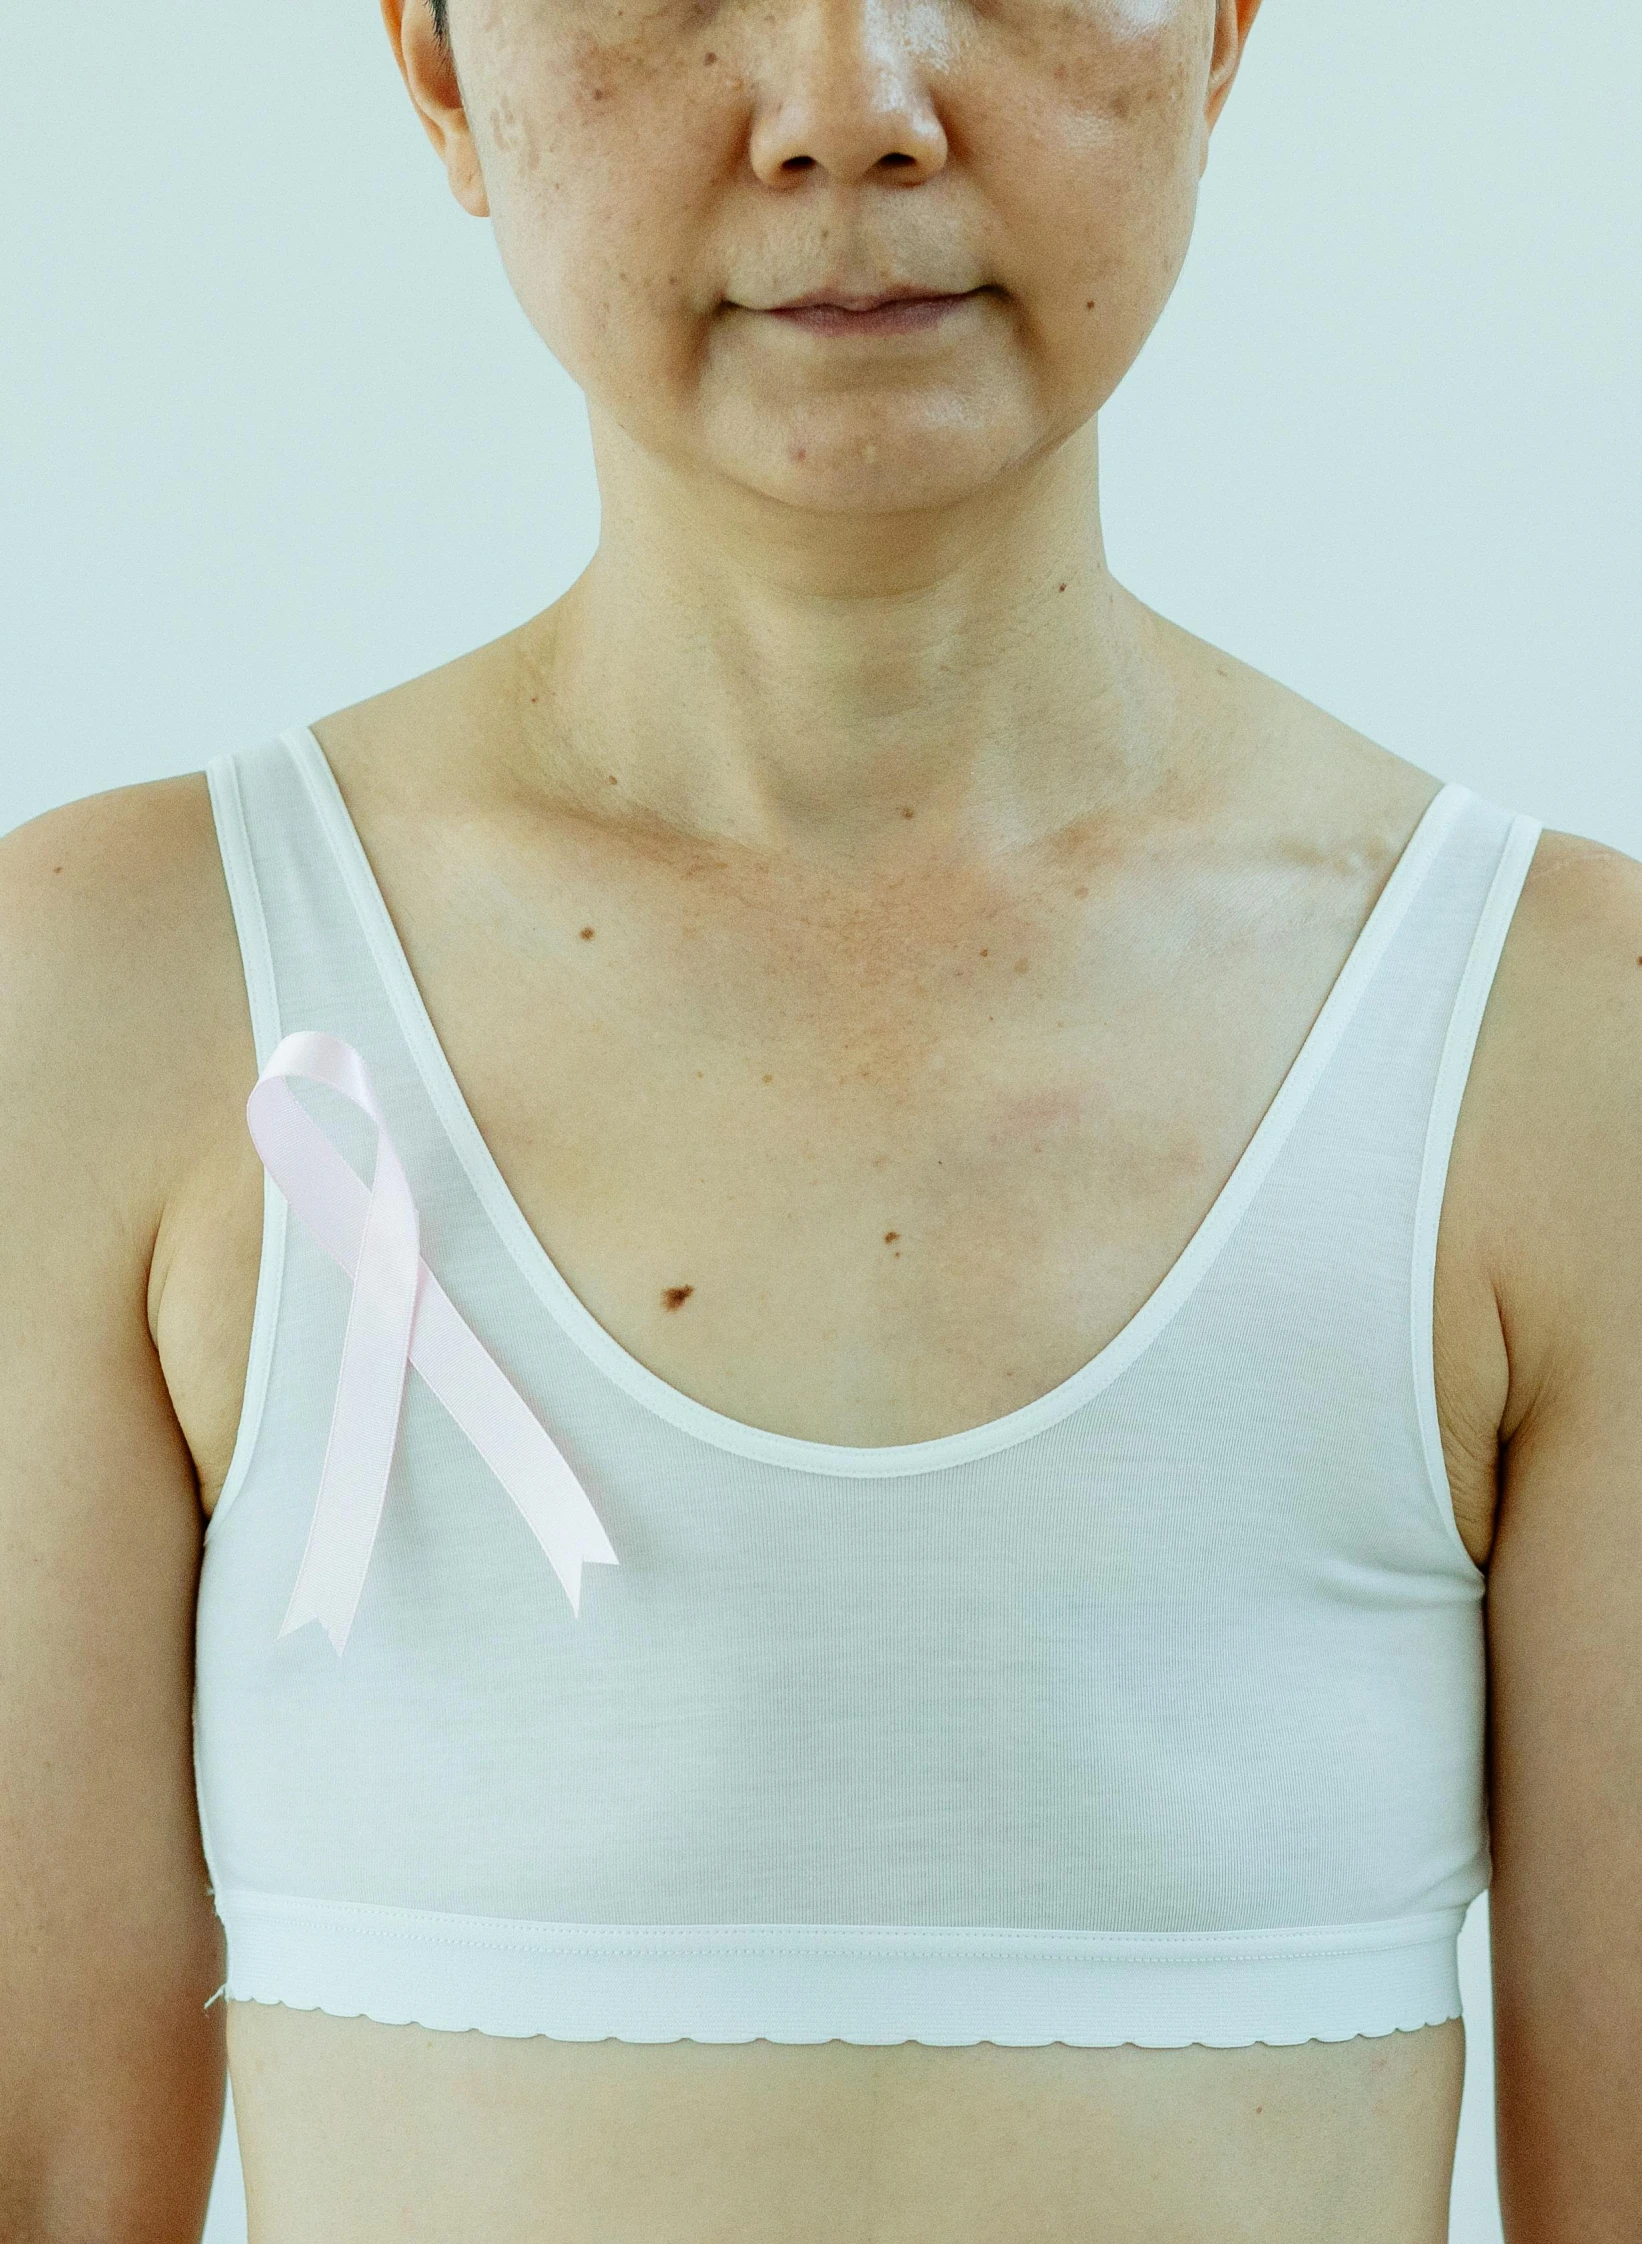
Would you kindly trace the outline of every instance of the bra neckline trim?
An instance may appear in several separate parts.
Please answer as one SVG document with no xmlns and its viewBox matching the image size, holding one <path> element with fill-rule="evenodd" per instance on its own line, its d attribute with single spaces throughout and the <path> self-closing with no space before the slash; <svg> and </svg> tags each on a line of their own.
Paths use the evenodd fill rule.
<svg viewBox="0 0 1642 2244">
<path fill-rule="evenodd" d="M 1299 1050 L 1226 1182 L 1170 1267 L 1131 1318 L 1093 1357 L 1035 1400 L 979 1425 L 917 1442 L 885 1445 L 837 1445 L 760 1428 L 713 1409 L 664 1380 L 622 1346 L 582 1303 L 538 1239 L 484 1140 L 444 1051 L 364 846 L 323 748 L 311 728 L 301 725 L 277 736 L 302 778 L 422 1084 L 487 1219 L 526 1282 L 571 1342 L 599 1371 L 655 1416 L 709 1444 L 772 1465 L 835 1477 L 886 1478 L 939 1470 L 996 1454 L 1045 1430 L 1100 1394 L 1141 1357 L 1195 1291 L 1232 1235 L 1302 1112 L 1470 791 L 1453 782 L 1442 786 L 1428 804 L 1386 880 Z"/>
</svg>

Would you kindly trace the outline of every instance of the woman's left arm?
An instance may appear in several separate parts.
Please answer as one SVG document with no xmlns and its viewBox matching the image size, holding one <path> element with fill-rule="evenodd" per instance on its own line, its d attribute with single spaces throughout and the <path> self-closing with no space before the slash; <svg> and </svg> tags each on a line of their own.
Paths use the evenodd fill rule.
<svg viewBox="0 0 1642 2244">
<path fill-rule="evenodd" d="M 1506 2244 L 1642 2244 L 1642 865 L 1598 845 L 1548 833 L 1529 877 L 1477 1049 L 1469 1133 L 1495 1303 L 1509 1369 L 1509 1400 L 1500 1429 L 1499 1507 L 1486 1596 L 1490 1699 L 1488 1770 L 1493 1875 L 1490 1894 L 1498 2168 Z"/>
</svg>

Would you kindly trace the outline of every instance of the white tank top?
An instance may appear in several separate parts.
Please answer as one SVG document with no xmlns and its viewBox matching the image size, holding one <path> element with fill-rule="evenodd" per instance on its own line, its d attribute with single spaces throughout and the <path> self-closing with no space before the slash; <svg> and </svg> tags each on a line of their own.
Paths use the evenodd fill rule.
<svg viewBox="0 0 1642 2244">
<path fill-rule="evenodd" d="M 1455 1942 L 1468 1904 L 1486 1885 L 1484 1580 L 1457 1533 L 1440 1442 L 1431 1355 L 1435 1246 L 1450 1145 L 1484 1004 L 1540 829 L 1450 785 L 1431 803 L 1237 1168 L 1168 1275 L 1116 1339 L 1048 1394 L 985 1425 L 910 1445 L 843 1447 L 753 1428 L 691 1399 L 643 1366 L 594 1321 L 530 1231 L 463 1102 L 320 744 L 304 727 L 213 762 L 208 785 L 243 955 L 259 1068 L 295 1029 L 343 1038 L 366 1060 L 420 1213 L 422 1258 L 573 1469 L 619 1559 L 585 1569 L 578 1611 L 498 1480 L 420 1376 L 407 1377 L 385 1504 L 344 1658 L 320 1626 L 279 1635 L 315 1513 L 351 1288 L 269 1179 L 244 1416 L 205 1543 L 198 1597 L 193 1741 L 201 1834 L 230 1973 L 218 1995 L 440 2029 L 571 2040 L 1228 2046 L 1382 2035 L 1460 2016 Z M 366 1180 L 376 1128 L 322 1085 L 297 1097 Z"/>
</svg>

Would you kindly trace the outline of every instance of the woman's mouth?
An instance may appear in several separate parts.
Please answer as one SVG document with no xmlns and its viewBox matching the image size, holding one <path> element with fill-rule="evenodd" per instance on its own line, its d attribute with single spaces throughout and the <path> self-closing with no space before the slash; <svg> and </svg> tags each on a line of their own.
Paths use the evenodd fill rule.
<svg viewBox="0 0 1642 2244">
<path fill-rule="evenodd" d="M 895 298 L 868 309 L 851 309 L 835 303 L 806 303 L 771 308 L 767 315 L 817 335 L 866 337 L 904 333 L 934 327 L 964 306 L 972 303 L 985 292 L 978 288 L 964 293 Z"/>
</svg>

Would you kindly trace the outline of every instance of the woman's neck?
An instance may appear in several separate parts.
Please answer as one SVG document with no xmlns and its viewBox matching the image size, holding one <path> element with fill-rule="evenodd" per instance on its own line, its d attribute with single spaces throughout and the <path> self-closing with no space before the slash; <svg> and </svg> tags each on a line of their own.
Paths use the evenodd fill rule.
<svg viewBox="0 0 1642 2244">
<path fill-rule="evenodd" d="M 694 836 L 861 870 L 1014 849 L 1079 818 L 1149 797 L 1179 777 L 1178 664 L 1166 627 L 1109 575 L 1101 537 L 1092 448 L 1080 438 L 1015 478 L 1012 508 L 994 490 L 987 523 L 956 525 L 947 514 L 807 518 L 797 545 L 789 508 L 695 505 L 644 464 L 641 507 L 618 475 L 596 559 L 563 597 L 517 635 L 520 777 L 610 816 L 624 811 Z"/>
</svg>

